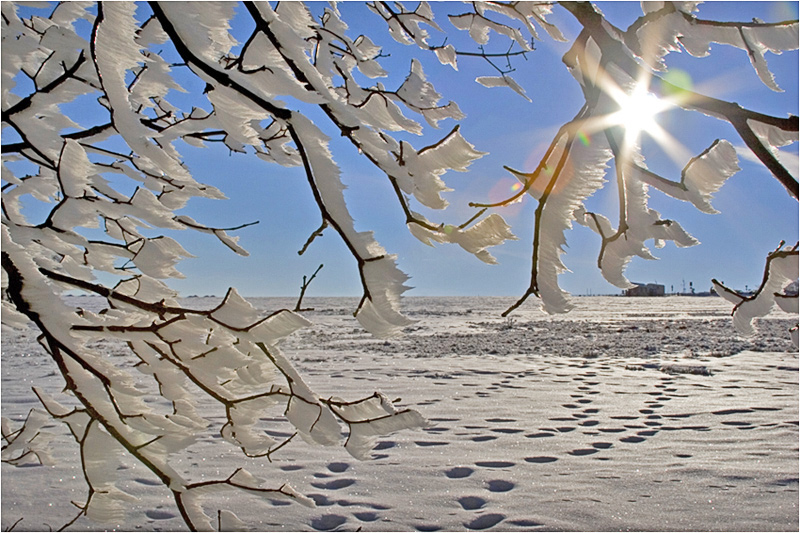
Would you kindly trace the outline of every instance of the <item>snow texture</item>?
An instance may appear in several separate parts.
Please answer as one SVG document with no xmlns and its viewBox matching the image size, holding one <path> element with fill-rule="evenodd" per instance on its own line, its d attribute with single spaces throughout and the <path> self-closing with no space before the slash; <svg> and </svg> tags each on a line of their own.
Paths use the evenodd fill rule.
<svg viewBox="0 0 800 533">
<path fill-rule="evenodd" d="M 355 460 L 349 449 L 317 447 L 295 440 L 270 456 L 242 460 L 235 448 L 217 450 L 221 418 L 202 432 L 177 467 L 181 472 L 196 464 L 191 482 L 227 481 L 180 493 L 196 522 L 217 529 L 219 519 L 263 531 L 349 529 L 380 523 L 387 530 L 555 529 L 568 530 L 671 529 L 782 530 L 797 528 L 797 358 L 783 331 L 791 320 L 775 310 L 760 320 L 757 337 L 741 337 L 730 322 L 730 305 L 722 298 L 643 298 L 576 297 L 572 314 L 549 316 L 532 306 L 518 311 L 513 322 L 499 318 L 509 298 L 406 298 L 404 312 L 421 321 L 409 327 L 404 337 L 387 342 L 353 330 L 353 299 L 310 299 L 307 318 L 315 324 L 286 339 L 281 347 L 323 398 L 354 397 L 367 385 L 380 385 L 385 393 L 353 406 L 353 418 L 413 407 L 431 423 L 419 429 L 375 436 L 357 423 L 351 438 L 375 442 L 366 461 Z M 69 501 L 86 501 L 85 481 L 74 461 L 79 449 L 64 425 L 50 426 L 51 468 L 19 468 L 3 463 L 3 529 L 22 518 L 15 530 L 38 530 L 61 525 L 79 512 Z M 124 502 L 125 517 L 107 524 L 78 519 L 75 530 L 114 526 L 126 530 L 174 530 L 186 528 L 170 494 L 148 470 L 110 447 L 103 460 L 119 461 L 115 489 L 138 499 Z M 4 434 L 19 427 L 36 398 L 26 384 L 35 381 L 53 397 L 64 387 L 30 332 L 3 332 L 4 378 L 3 395 Z M 273 409 L 261 408 L 258 432 L 280 442 L 293 433 L 293 427 Z M 294 300 L 256 299 L 250 302 L 263 314 L 293 304 Z M 124 345 L 105 338 L 97 347 L 127 362 Z M 98 312 L 99 298 L 73 297 L 76 305 Z M 207 309 L 220 305 L 219 299 L 193 302 Z M 75 401 L 67 397 L 60 414 L 71 408 Z M 209 401 L 192 399 L 203 410 Z M 343 425 L 342 440 L 351 434 Z"/>
</svg>

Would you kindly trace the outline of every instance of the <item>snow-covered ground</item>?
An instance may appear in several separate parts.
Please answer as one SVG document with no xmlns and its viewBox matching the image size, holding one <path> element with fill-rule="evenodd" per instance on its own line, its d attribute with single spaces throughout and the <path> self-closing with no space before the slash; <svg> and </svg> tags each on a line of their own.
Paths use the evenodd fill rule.
<svg viewBox="0 0 800 533">
<path fill-rule="evenodd" d="M 323 448 L 295 440 L 267 459 L 245 460 L 214 431 L 204 435 L 177 469 L 199 479 L 226 478 L 240 465 L 279 486 L 285 481 L 317 502 L 315 510 L 278 500 L 266 503 L 233 493 L 230 501 L 213 502 L 260 530 L 452 531 L 457 530 L 527 531 L 550 530 L 798 530 L 798 357 L 786 331 L 798 319 L 777 313 L 759 321 L 759 336 L 743 339 L 732 329 L 730 305 L 718 298 L 576 298 L 577 309 L 564 316 L 548 317 L 530 305 L 506 319 L 498 315 L 514 300 L 499 298 L 406 298 L 404 311 L 418 322 L 401 337 L 386 341 L 369 337 L 352 317 L 356 299 L 306 299 L 303 304 L 316 309 L 303 314 L 315 324 L 287 339 L 282 347 L 318 394 L 354 399 L 378 390 L 423 413 L 433 425 L 423 430 L 401 432 L 380 439 L 371 461 L 356 461 L 342 448 Z M 59 423 L 47 428 L 59 434 L 54 445 L 55 466 L 2 467 L 2 527 L 21 531 L 58 529 L 78 513 L 69 501 L 85 501 L 86 493 L 75 446 Z M 56 394 L 63 385 L 53 365 L 35 343 L 35 334 L 4 331 L 2 339 L 2 415 L 20 422 L 37 401 L 30 388 L 35 383 Z M 185 530 L 169 492 L 142 466 L 129 461 L 119 471 L 120 487 L 138 497 L 124 523 L 100 524 L 81 519 L 70 530 Z M 291 435 L 290 425 L 279 416 L 266 416 L 267 432 L 278 437 Z M 294 299 L 254 299 L 265 311 L 294 306 Z M 107 342 L 109 357 L 123 357 L 119 346 Z M 207 308 L 217 302 L 190 298 L 189 304 Z"/>
</svg>

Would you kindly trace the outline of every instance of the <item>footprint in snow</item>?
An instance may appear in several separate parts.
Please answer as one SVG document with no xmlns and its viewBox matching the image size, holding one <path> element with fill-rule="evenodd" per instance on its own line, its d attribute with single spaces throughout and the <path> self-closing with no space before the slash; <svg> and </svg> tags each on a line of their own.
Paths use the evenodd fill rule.
<svg viewBox="0 0 800 533">
<path fill-rule="evenodd" d="M 440 526 L 427 524 L 422 524 L 414 526 L 417 531 L 424 532 L 433 532 L 438 531 L 442 529 Z"/>
<path fill-rule="evenodd" d="M 489 468 L 506 468 L 511 467 L 515 465 L 515 463 L 507 461 L 479 461 L 475 463 L 478 467 Z"/>
<path fill-rule="evenodd" d="M 464 510 L 474 510 L 483 508 L 487 502 L 485 499 L 479 497 L 473 496 L 466 496 L 458 499 L 459 504 L 461 505 Z"/>
<path fill-rule="evenodd" d="M 327 465 L 328 470 L 335 473 L 340 473 L 345 471 L 351 466 L 347 463 L 341 462 L 335 462 Z"/>
<path fill-rule="evenodd" d="M 372 522 L 377 520 L 381 517 L 377 513 L 371 512 L 357 512 L 353 515 L 359 520 L 363 522 Z"/>
<path fill-rule="evenodd" d="M 527 519 L 519 519 L 513 520 L 507 522 L 513 525 L 521 527 L 537 527 L 545 525 L 541 523 L 533 520 Z"/>
<path fill-rule="evenodd" d="M 558 460 L 556 457 L 546 456 L 538 456 L 534 457 L 528 457 L 524 459 L 526 462 L 538 464 L 544 464 L 554 462 Z"/>
<path fill-rule="evenodd" d="M 504 480 L 493 480 L 487 482 L 487 487 L 490 492 L 507 492 L 511 490 L 515 487 L 514 483 Z"/>
<path fill-rule="evenodd" d="M 445 472 L 446 476 L 451 479 L 457 479 L 469 477 L 475 471 L 471 468 L 467 467 L 453 467 Z"/>
<path fill-rule="evenodd" d="M 471 521 L 463 524 L 465 527 L 472 530 L 482 530 L 490 528 L 496 525 L 505 519 L 505 515 L 497 513 L 488 513 L 480 516 Z"/>
<path fill-rule="evenodd" d="M 631 436 L 627 437 L 624 437 L 620 439 L 621 442 L 630 443 L 639 443 L 643 442 L 647 439 L 646 438 L 638 436 Z"/>
<path fill-rule="evenodd" d="M 141 484 L 149 486 L 161 486 L 162 483 L 157 480 L 153 480 L 142 478 L 135 478 L 134 481 Z"/>
<path fill-rule="evenodd" d="M 177 517 L 177 515 L 171 512 L 159 509 L 154 509 L 146 511 L 145 515 L 149 518 L 155 520 L 166 520 Z"/>
<path fill-rule="evenodd" d="M 315 530 L 322 531 L 329 531 L 335 529 L 343 524 L 347 521 L 347 518 L 343 516 L 334 514 L 328 514 L 311 520 L 311 525 Z"/>
<path fill-rule="evenodd" d="M 506 434 L 511 434 L 520 433 L 524 431 L 522 429 L 514 428 L 493 428 L 489 431 Z"/>
<path fill-rule="evenodd" d="M 567 452 L 569 455 L 576 456 L 584 456 L 593 454 L 598 452 L 599 450 L 595 448 L 588 448 L 584 449 L 577 449 Z"/>
<path fill-rule="evenodd" d="M 336 479 L 326 482 L 322 482 L 316 483 L 312 482 L 311 485 L 315 487 L 320 489 L 331 490 L 337 490 L 353 485 L 356 481 L 353 479 Z"/>
<path fill-rule="evenodd" d="M 553 437 L 555 433 L 545 432 L 538 432 L 540 433 L 535 433 L 526 435 L 526 438 L 542 438 Z"/>
</svg>

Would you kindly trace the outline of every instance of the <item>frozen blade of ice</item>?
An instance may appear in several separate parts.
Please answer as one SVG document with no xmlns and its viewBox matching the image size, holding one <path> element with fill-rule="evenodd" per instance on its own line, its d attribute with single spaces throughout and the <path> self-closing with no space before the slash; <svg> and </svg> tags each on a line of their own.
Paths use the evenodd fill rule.
<svg viewBox="0 0 800 533">
<path fill-rule="evenodd" d="M 723 140 L 716 142 L 702 154 L 690 162 L 682 173 L 682 180 L 688 192 L 689 200 L 700 210 L 707 213 L 716 213 L 717 211 L 711 206 L 710 201 L 713 194 L 718 191 L 727 179 L 740 170 L 735 150 L 730 142 Z"/>
<path fill-rule="evenodd" d="M 276 12 L 282 22 L 286 23 L 296 34 L 304 39 L 314 38 L 317 35 L 314 29 L 318 26 L 307 6 L 301 2 L 282 2 L 276 8 Z M 347 27 L 342 20 L 341 25 L 332 29 L 337 33 L 344 33 Z"/>
<path fill-rule="evenodd" d="M 798 305 L 798 301 L 799 299 L 797 295 L 791 296 L 786 295 L 782 294 L 776 294 L 776 303 L 781 310 L 785 312 L 790 313 L 797 315 L 800 311 L 800 307 Z"/>
<path fill-rule="evenodd" d="M 230 22 L 235 13 L 235 4 L 227 2 L 223 2 L 188 4 L 167 2 L 162 7 L 173 23 L 178 25 L 181 37 L 186 42 L 188 47 L 196 51 L 206 59 L 214 63 L 218 62 L 220 58 L 229 53 L 238 42 L 230 33 Z"/>
<path fill-rule="evenodd" d="M 318 397 L 308 386 L 297 371 L 281 351 L 276 346 L 268 346 L 262 342 L 255 343 L 281 372 L 285 377 L 291 389 L 291 397 L 287 406 L 285 415 L 304 439 L 324 445 L 337 445 L 341 440 L 341 428 L 337 420 L 328 407 L 320 402 Z"/>
<path fill-rule="evenodd" d="M 414 322 L 403 315 L 399 312 L 400 296 L 409 288 L 404 284 L 409 277 L 396 266 L 396 256 L 390 255 L 385 255 L 365 263 L 362 268 L 363 277 L 369 289 L 369 297 L 362 304 L 357 311 L 356 317 L 363 327 L 378 337 L 389 337 L 399 334 L 403 327 L 410 325 Z"/>
<path fill-rule="evenodd" d="M 432 84 L 428 82 L 423 70 L 421 63 L 417 60 L 413 58 L 410 72 L 401 86 L 397 89 L 397 95 L 406 102 L 420 108 L 427 108 L 436 106 L 441 97 Z"/>
<path fill-rule="evenodd" d="M 45 411 L 35 408 L 30 410 L 21 431 L 14 436 L 10 441 L 4 438 L 5 443 L 2 448 L 3 461 L 10 460 L 16 456 L 21 455 L 27 450 L 32 449 L 37 445 L 31 443 L 40 433 L 40 429 L 51 421 L 49 414 Z M 4 435 L 12 434 L 9 428 L 9 420 L 4 417 Z"/>
<path fill-rule="evenodd" d="M 496 23 L 489 19 L 474 13 L 466 13 L 459 15 L 453 15 L 449 16 L 450 22 L 456 27 L 461 30 L 468 30 L 470 37 L 477 43 L 483 45 L 488 43 L 490 35 L 490 31 L 494 31 L 515 41 L 525 50 L 529 50 L 529 45 L 519 30 L 508 25 Z"/>
<path fill-rule="evenodd" d="M 416 411 L 409 410 L 389 414 L 382 417 L 350 425 L 350 433 L 345 448 L 355 458 L 364 460 L 369 458 L 369 454 L 375 443 L 377 437 L 387 435 L 400 430 L 421 428 L 428 425 L 427 421 Z"/>
<path fill-rule="evenodd" d="M 747 124 L 761 141 L 775 154 L 778 148 L 791 144 L 798 141 L 798 131 L 791 131 L 782 129 L 776 126 L 755 120 L 748 119 Z"/>
<path fill-rule="evenodd" d="M 626 267 L 634 255 L 649 260 L 656 259 L 645 243 L 652 239 L 657 247 L 663 247 L 665 241 L 672 241 L 677 247 L 687 247 L 699 244 L 697 240 L 686 232 L 677 221 L 662 219 L 659 213 L 648 206 L 648 185 L 642 177 L 651 178 L 652 176 L 641 170 L 645 168 L 644 159 L 636 146 L 631 156 L 635 164 L 632 168 L 636 171 L 625 174 L 623 185 L 625 190 L 625 227 L 623 232 L 618 235 L 604 235 L 606 242 L 601 252 L 600 264 L 602 272 L 607 281 L 621 288 L 629 288 L 633 285 L 623 274 Z"/>
<path fill-rule="evenodd" d="M 202 504 L 202 497 L 206 494 L 215 492 L 219 490 L 218 486 L 214 485 L 208 485 L 187 489 L 183 487 L 176 487 L 172 490 L 180 489 L 179 497 L 184 510 L 190 522 L 195 529 L 199 531 L 215 531 L 216 529 L 212 524 L 212 518 L 205 513 Z"/>
<path fill-rule="evenodd" d="M 8 327 L 16 329 L 27 329 L 30 323 L 30 319 L 24 314 L 19 312 L 14 305 L 10 302 L 3 300 L 2 303 L 2 312 L 0 315 L 2 318 L 2 324 L 4 328 Z"/>
<path fill-rule="evenodd" d="M 96 49 L 100 51 L 97 55 L 96 64 L 111 109 L 115 127 L 125 141 L 141 158 L 138 166 L 151 167 L 152 173 L 169 175 L 174 179 L 192 181 L 190 174 L 166 147 L 162 148 L 149 140 L 153 135 L 152 131 L 142 123 L 140 114 L 133 109 L 125 77 L 128 70 L 137 70 L 145 58 L 140 52 L 140 46 L 136 41 L 137 26 L 135 20 L 136 4 L 121 2 L 112 2 L 103 5 L 103 19 L 97 28 L 95 37 Z"/>
<path fill-rule="evenodd" d="M 762 82 L 768 87 L 776 92 L 784 92 L 776 83 L 774 75 L 769 69 L 764 54 L 767 50 L 763 43 L 758 40 L 758 36 L 748 28 L 742 28 L 742 37 L 752 65 Z"/>
<path fill-rule="evenodd" d="M 220 509 L 218 515 L 218 521 L 219 531 L 247 531 L 247 524 L 236 516 L 232 511 Z"/>
<path fill-rule="evenodd" d="M 509 87 L 530 102 L 531 100 L 526 94 L 523 88 L 510 76 L 505 74 L 501 76 L 483 76 L 477 77 L 475 81 L 489 88 L 496 87 Z"/>
<path fill-rule="evenodd" d="M 450 227 L 446 227 L 444 231 L 450 242 L 457 243 L 468 252 L 475 255 L 484 262 L 491 264 L 497 264 L 496 259 L 485 249 L 501 244 L 507 240 L 517 240 L 516 236 L 511 232 L 511 229 L 500 214 L 494 213 L 466 230 Z"/>
<path fill-rule="evenodd" d="M 239 294 L 235 288 L 231 287 L 220 305 L 212 311 L 211 316 L 216 320 L 229 326 L 240 328 L 245 328 L 251 325 L 258 320 L 259 313 L 257 309 Z"/>
<path fill-rule="evenodd" d="M 797 250 L 780 250 L 768 255 L 764 280 L 754 296 L 746 297 L 740 295 L 714 280 L 713 284 L 716 292 L 722 297 L 735 305 L 733 313 L 734 325 L 739 332 L 745 335 L 754 335 L 756 331 L 753 320 L 767 315 L 776 304 L 776 294 L 782 294 L 783 288 L 790 282 L 797 280 L 799 270 Z M 787 307 L 791 304 L 784 303 Z"/>
<path fill-rule="evenodd" d="M 287 310 L 280 310 L 251 327 L 249 331 L 250 335 L 256 340 L 265 342 L 269 344 L 274 344 L 302 328 L 310 326 L 313 323 L 297 313 Z"/>
<path fill-rule="evenodd" d="M 157 278 L 166 278 L 170 277 L 179 278 L 185 277 L 173 266 L 184 258 L 193 257 L 176 241 L 169 237 L 158 237 L 151 239 L 147 239 L 143 241 L 136 247 L 133 262 L 142 273 Z"/>
<path fill-rule="evenodd" d="M 541 220 L 535 231 L 539 231 L 539 244 L 536 282 L 542 301 L 543 310 L 549 313 L 564 313 L 573 307 L 568 298 L 568 294 L 558 286 L 558 275 L 567 270 L 561 259 L 566 244 L 565 231 L 571 228 L 575 212 L 587 198 L 603 185 L 608 160 L 612 158 L 612 153 L 606 141 L 599 137 L 589 147 L 575 142 L 571 147 L 569 156 L 571 165 L 565 165 L 561 175 L 547 197 L 540 196 L 539 201 L 544 203 Z M 561 158 L 564 148 L 563 144 L 560 150 L 556 150 L 547 164 L 551 168 L 556 168 L 556 162 Z M 529 192 L 533 197 L 537 195 L 532 186 Z"/>
<path fill-rule="evenodd" d="M 317 401 L 310 402 L 300 397 L 293 397 L 289 402 L 286 412 L 286 417 L 298 431 L 304 439 L 326 446 L 338 445 L 341 441 L 341 428 L 338 422 L 328 408 Z"/>
<path fill-rule="evenodd" d="M 457 65 L 457 59 L 456 52 L 455 48 L 451 45 L 448 45 L 434 49 L 437 57 L 442 64 L 447 64 L 453 67 L 454 70 L 458 70 Z"/>
<path fill-rule="evenodd" d="M 465 172 L 472 162 L 486 154 L 475 149 L 460 133 L 457 125 L 450 133 L 437 143 L 415 151 L 411 145 L 403 141 L 401 145 L 402 163 L 402 170 L 405 175 L 398 178 L 399 184 L 404 191 L 411 194 L 424 205 L 436 209 L 444 209 L 448 204 L 440 194 L 452 190 L 439 178 L 449 170 Z"/>
<path fill-rule="evenodd" d="M 315 508 L 316 504 L 314 500 L 298 492 L 290 485 L 285 484 L 281 487 L 280 492 L 285 495 L 292 500 L 297 502 L 306 507 L 311 508 Z"/>
<path fill-rule="evenodd" d="M 390 400 L 384 395 L 376 392 L 371 396 L 355 402 L 335 404 L 334 409 L 337 415 L 348 421 L 350 432 L 345 447 L 352 456 L 359 459 L 367 459 L 377 437 L 382 436 L 405 429 L 415 429 L 430 426 L 428 422 L 419 412 L 412 410 L 397 410 Z"/>
<path fill-rule="evenodd" d="M 705 213 L 712 214 L 719 213 L 710 203 L 712 196 L 720 189 L 727 179 L 740 170 L 735 148 L 730 142 L 723 140 L 717 140 L 707 149 L 688 163 L 682 172 L 680 183 L 670 181 L 652 173 L 640 171 L 634 167 L 634 171 L 640 180 L 672 197 L 682 200 L 691 202 L 699 210 Z"/>
<path fill-rule="evenodd" d="M 418 154 L 420 161 L 424 168 L 434 171 L 442 171 L 451 169 L 460 172 L 466 172 L 471 163 L 487 154 L 478 150 L 461 135 L 460 129 L 457 125 L 447 136 L 437 143 L 419 150 Z"/>
<path fill-rule="evenodd" d="M 58 169 L 59 178 L 63 188 L 65 196 L 78 197 L 82 196 L 90 184 L 90 177 L 96 172 L 94 166 L 89 160 L 84 149 L 77 141 L 71 140 L 66 140 L 62 151 Z"/>
<path fill-rule="evenodd" d="M 278 402 L 271 397 L 265 397 L 237 403 L 228 410 L 228 421 L 222 428 L 220 432 L 221 436 L 228 441 L 242 448 L 247 454 L 256 456 L 265 454 L 278 442 L 262 430 L 256 429 L 257 420 L 270 408 Z"/>
</svg>

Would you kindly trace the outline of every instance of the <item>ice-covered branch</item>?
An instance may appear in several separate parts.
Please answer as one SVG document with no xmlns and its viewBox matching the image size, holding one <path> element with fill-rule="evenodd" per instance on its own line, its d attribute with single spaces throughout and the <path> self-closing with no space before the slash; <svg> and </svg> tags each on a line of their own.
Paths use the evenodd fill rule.
<svg viewBox="0 0 800 533">
<path fill-rule="evenodd" d="M 785 287 L 798 279 L 798 245 L 784 247 L 784 242 L 779 247 L 767 256 L 763 278 L 758 289 L 749 295 L 744 295 L 727 287 L 716 279 L 712 280 L 716 293 L 734 305 L 732 313 L 736 329 L 744 335 L 755 335 L 754 319 L 767 316 L 776 304 L 784 311 L 797 315 L 797 294 L 788 295 L 783 292 Z M 797 347 L 797 328 L 794 328 L 791 335 Z"/>
<path fill-rule="evenodd" d="M 593 229 L 601 238 L 598 266 L 606 279 L 618 287 L 626 288 L 632 286 L 622 273 L 633 256 L 656 259 L 644 243 L 652 239 L 658 248 L 671 239 L 678 247 L 698 244 L 675 220 L 664 219 L 647 205 L 649 185 L 673 197 L 690 202 L 702 212 L 715 213 L 709 199 L 730 176 L 739 170 L 735 151 L 728 141 L 716 140 L 709 148 L 686 164 L 678 181 L 667 180 L 647 169 L 631 124 L 625 122 L 624 110 L 635 92 L 655 92 L 670 104 L 713 116 L 731 124 L 742 140 L 796 199 L 798 182 L 776 158 L 776 149 L 797 140 L 798 120 L 796 116 L 781 118 L 741 107 L 737 104 L 676 87 L 658 75 L 660 58 L 670 49 L 669 38 L 693 51 L 702 42 L 709 43 L 731 28 L 745 36 L 751 51 L 756 38 L 771 43 L 765 48 L 777 52 L 796 49 L 797 22 L 767 24 L 761 23 L 716 25 L 708 21 L 700 21 L 670 4 L 658 11 L 648 12 L 625 32 L 614 28 L 592 4 L 567 2 L 560 4 L 582 24 L 583 30 L 563 60 L 583 89 L 587 104 L 578 117 L 558 132 L 536 170 L 529 174 L 511 171 L 522 183 L 522 189 L 506 200 L 493 203 L 473 203 L 477 208 L 507 205 L 529 193 L 539 203 L 534 215 L 534 234 L 531 283 L 525 293 L 506 313 L 516 308 L 530 295 L 541 296 L 544 310 L 563 312 L 569 308 L 565 292 L 558 288 L 557 275 L 566 268 L 559 258 L 566 243 L 563 233 L 574 220 Z M 584 201 L 602 186 L 606 163 L 612 156 L 619 201 L 619 214 L 616 229 L 607 216 L 585 210 Z M 660 25 L 674 18 L 689 22 L 676 31 Z M 568 167 L 574 175 L 562 180 L 560 171 Z M 535 184 L 545 169 L 550 180 Z M 575 143 L 575 136 L 579 134 L 587 142 Z M 659 60 L 640 63 L 641 57 Z M 559 159 L 553 158 L 557 146 Z"/>
<path fill-rule="evenodd" d="M 669 39 L 680 37 L 680 43 L 694 55 L 707 55 L 708 44 L 721 38 L 717 30 L 741 32 L 740 27 L 758 28 L 748 39 L 771 39 L 772 51 L 797 50 L 798 21 L 775 24 L 755 23 L 742 24 L 702 23 L 693 22 L 670 31 L 669 37 L 658 32 L 663 26 L 658 25 L 651 36 L 641 36 L 642 31 L 636 24 L 632 25 L 634 32 L 626 34 L 610 24 L 588 3 L 574 3 L 566 2 L 561 5 L 577 18 L 600 51 L 605 61 L 610 61 L 632 80 L 648 79 L 648 90 L 652 90 L 681 95 L 674 101 L 677 105 L 725 120 L 732 125 L 745 143 L 794 198 L 798 198 L 798 182 L 775 157 L 771 151 L 779 146 L 755 134 L 756 123 L 776 132 L 783 142 L 796 141 L 798 134 L 798 117 L 793 115 L 786 118 L 772 116 L 743 108 L 737 104 L 708 96 L 674 85 L 638 63 L 635 59 L 644 52 L 630 42 L 638 42 L 663 54 L 670 49 L 678 49 L 677 44 L 671 45 Z M 695 21 L 694 16 L 671 7 L 664 7 L 665 12 L 674 13 L 674 17 L 667 20 Z M 698 47 L 704 43 L 705 48 L 702 54 L 698 52 Z M 654 45 L 653 39 L 662 40 Z"/>
<path fill-rule="evenodd" d="M 733 144 L 719 139 L 687 163 L 678 178 L 650 171 L 633 133 L 619 117 L 639 85 L 673 105 L 715 117 L 728 125 L 795 198 L 798 184 L 778 158 L 778 149 L 798 140 L 798 118 L 774 116 L 669 84 L 662 70 L 665 53 L 682 48 L 695 56 L 708 55 L 712 41 L 742 49 L 766 88 L 779 89 L 764 56 L 797 49 L 797 22 L 718 23 L 694 17 L 690 4 L 654 3 L 625 31 L 616 28 L 588 2 L 476 2 L 462 6 L 369 2 L 390 37 L 411 47 L 405 72 L 389 73 L 375 27 L 353 38 L 343 10 L 294 2 L 233 4 L 152 2 L 59 3 L 46 15 L 11 2 L 2 2 L 2 122 L 4 127 L 2 205 L 3 324 L 18 327 L 31 324 L 41 332 L 40 343 L 65 381 L 65 405 L 38 388 L 34 391 L 46 410 L 32 410 L 19 428 L 3 420 L 3 462 L 48 461 L 47 415 L 63 422 L 79 447 L 88 494 L 69 527 L 86 518 L 118 521 L 129 499 L 112 478 L 120 457 L 134 458 L 170 491 L 188 528 L 240 528 L 241 522 L 229 509 L 211 509 L 220 490 L 310 503 L 287 485 L 265 483 L 245 469 L 255 457 L 271 459 L 300 437 L 317 444 L 342 446 L 355 457 L 367 458 L 378 435 L 426 425 L 422 416 L 375 392 L 353 401 L 316 393 L 305 381 L 279 343 L 310 322 L 293 311 L 262 313 L 232 288 L 217 307 L 197 310 L 182 304 L 168 279 L 184 276 L 177 267 L 192 252 L 180 236 L 192 232 L 211 235 L 239 255 L 248 255 L 234 232 L 256 224 L 197 220 L 183 211 L 196 199 L 224 199 L 223 190 L 198 182 L 180 150 L 222 142 L 232 153 L 300 170 L 319 218 L 299 253 L 305 252 L 327 228 L 338 236 L 354 260 L 363 293 L 355 314 L 363 326 L 381 337 L 397 334 L 410 322 L 399 310 L 408 277 L 370 231 L 358 230 L 346 196 L 335 137 L 340 136 L 391 185 L 388 201 L 402 212 L 407 229 L 424 244 L 451 243 L 488 264 L 496 261 L 489 249 L 516 238 L 508 222 L 492 210 L 531 197 L 536 201 L 529 286 L 507 314 L 535 294 L 548 312 L 565 312 L 572 305 L 558 283 L 567 231 L 575 220 L 600 234 L 598 265 L 608 281 L 626 287 L 625 266 L 634 257 L 653 258 L 647 242 L 696 243 L 678 224 L 647 206 L 651 187 L 712 214 L 711 196 L 739 169 Z M 579 113 L 559 130 L 532 173 L 508 169 L 522 184 L 518 192 L 498 202 L 478 203 L 457 223 L 433 222 L 417 211 L 447 209 L 448 172 L 467 172 L 484 153 L 466 138 L 461 108 L 433 86 L 431 68 L 416 56 L 434 53 L 444 68 L 457 67 L 457 58 L 474 57 L 489 63 L 478 85 L 526 90 L 510 76 L 543 30 L 554 40 L 566 40 L 558 27 L 547 19 L 558 4 L 583 28 L 562 61 L 584 91 Z M 775 303 L 796 313 L 796 302 L 777 287 L 796 272 L 797 246 L 772 253 L 759 294 L 734 298 L 737 325 Z M 242 462 L 229 476 L 200 481 L 174 467 L 193 442 L 212 431 L 221 435 Z M 612 162 L 618 201 L 616 220 L 588 210 L 585 201 L 603 186 Z M 448 19 L 452 29 L 470 34 L 478 52 L 457 51 L 433 14 L 457 8 Z M 288 438 L 275 440 L 264 430 L 272 410 L 295 427 Z M 63 295 L 72 292 L 93 295 L 103 308 L 98 312 L 73 307 Z M 124 357 L 107 358 L 93 342 L 100 338 L 123 347 Z M 429 31 L 442 31 L 444 38 L 433 45 Z M 269 222 L 257 228 L 269 240 Z M 317 271 L 301 286 L 300 300 Z"/>
</svg>

